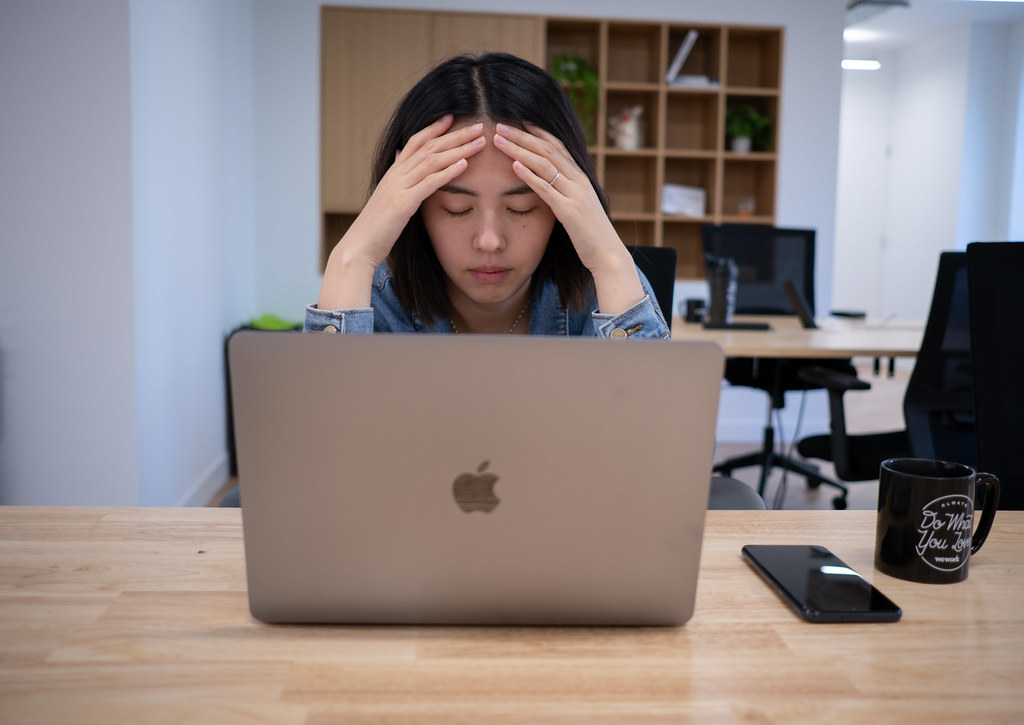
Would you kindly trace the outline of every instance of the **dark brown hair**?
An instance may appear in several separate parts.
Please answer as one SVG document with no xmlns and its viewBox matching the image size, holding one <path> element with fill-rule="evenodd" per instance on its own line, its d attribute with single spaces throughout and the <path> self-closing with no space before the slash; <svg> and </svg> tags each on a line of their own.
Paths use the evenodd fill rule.
<svg viewBox="0 0 1024 725">
<path fill-rule="evenodd" d="M 584 131 L 575 112 L 559 84 L 544 70 L 518 57 L 503 53 L 490 53 L 477 56 L 458 56 L 440 63 L 413 87 L 398 105 L 377 147 L 372 170 L 371 193 L 413 135 L 445 115 L 451 114 L 457 119 L 476 119 L 494 121 L 521 128 L 527 123 L 548 131 L 562 142 L 581 170 L 588 176 L 607 214 L 607 200 L 598 183 L 587 149 Z M 417 211 L 399 236 L 389 256 L 395 292 L 402 306 L 427 324 L 451 315 L 444 274 L 422 220 L 421 211 Z M 562 304 L 575 311 L 582 309 L 593 280 L 583 265 L 564 227 L 556 220 L 546 250 L 534 275 L 535 287 L 552 281 L 556 284 Z"/>
</svg>

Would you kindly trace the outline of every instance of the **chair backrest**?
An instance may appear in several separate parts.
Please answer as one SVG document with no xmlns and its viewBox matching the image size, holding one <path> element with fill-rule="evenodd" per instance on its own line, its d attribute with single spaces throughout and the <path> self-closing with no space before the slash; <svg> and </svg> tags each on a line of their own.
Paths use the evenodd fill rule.
<svg viewBox="0 0 1024 725">
<path fill-rule="evenodd" d="M 677 250 L 673 247 L 629 246 L 628 248 L 634 259 L 636 265 L 649 281 L 666 322 L 671 326 L 674 290 L 677 261 Z"/>
<path fill-rule="evenodd" d="M 940 258 L 931 305 L 916 363 L 908 383 L 904 401 L 904 413 L 912 452 L 916 457 L 945 459 L 972 465 L 976 462 L 971 341 L 967 285 L 966 254 L 962 252 L 943 252 Z"/>
<path fill-rule="evenodd" d="M 1024 457 L 1021 453 L 1021 445 L 1024 440 L 1024 338 L 1020 331 L 1024 314 L 1024 243 L 1019 242 L 969 244 L 966 251 L 970 306 L 969 311 L 972 352 L 978 462 L 979 467 L 998 476 L 1001 482 L 1000 509 L 1024 510 Z"/>
<path fill-rule="evenodd" d="M 790 280 L 795 289 L 809 305 L 811 314 L 814 315 L 814 265 L 815 231 L 811 229 L 784 229 L 766 225 L 734 224 L 711 225 L 706 223 L 702 228 L 703 252 L 718 257 L 735 259 L 739 270 L 735 308 L 737 314 L 795 314 L 783 285 Z"/>
</svg>

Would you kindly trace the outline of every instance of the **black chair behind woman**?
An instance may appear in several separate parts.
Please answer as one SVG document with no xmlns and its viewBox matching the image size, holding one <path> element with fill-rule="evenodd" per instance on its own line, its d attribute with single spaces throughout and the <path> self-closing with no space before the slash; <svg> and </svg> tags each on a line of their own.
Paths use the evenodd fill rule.
<svg viewBox="0 0 1024 725">
<path fill-rule="evenodd" d="M 969 308 L 978 462 L 980 468 L 999 477 L 1001 486 L 999 509 L 1024 510 L 1024 457 L 1020 449 L 1024 436 L 1024 335 L 1020 334 L 1024 311 L 1024 291 L 1020 288 L 1024 275 L 1024 242 L 987 242 L 968 244 L 966 253 L 969 284 Z"/>
<path fill-rule="evenodd" d="M 673 299 L 678 255 L 675 247 L 631 246 L 627 245 L 637 267 L 649 281 L 665 320 L 671 328 Z"/>
<path fill-rule="evenodd" d="M 735 259 L 739 271 L 735 309 L 737 314 L 793 315 L 795 311 L 784 289 L 785 282 L 790 282 L 814 315 L 814 277 L 815 231 L 811 229 L 783 229 L 765 225 L 725 224 L 702 226 L 704 254 Z M 770 396 L 761 450 L 753 453 L 732 458 L 717 464 L 713 470 L 728 476 L 737 468 L 761 466 L 758 491 L 763 498 L 768 475 L 774 467 L 787 469 L 805 477 L 809 486 L 815 487 L 823 483 L 836 487 L 842 493 L 834 502 L 837 508 L 845 508 L 846 487 L 821 475 L 817 467 L 775 451 L 775 427 L 772 421 L 772 414 L 785 407 L 785 392 L 815 389 L 821 387 L 800 378 L 800 368 L 812 365 L 855 375 L 855 369 L 849 359 L 729 358 L 726 363 L 725 377 L 729 384 L 762 390 Z"/>
<path fill-rule="evenodd" d="M 906 429 L 854 435 L 847 433 L 843 396 L 849 390 L 869 390 L 870 384 L 856 377 L 821 368 L 805 368 L 800 373 L 809 384 L 825 386 L 829 391 L 831 430 L 829 434 L 812 436 L 799 441 L 797 448 L 801 455 L 834 462 L 837 477 L 845 481 L 868 481 L 878 479 L 881 461 L 895 457 L 939 458 L 975 466 L 976 446 L 966 256 L 963 252 L 948 252 L 941 255 L 930 309 L 922 341 L 903 401 Z"/>
</svg>

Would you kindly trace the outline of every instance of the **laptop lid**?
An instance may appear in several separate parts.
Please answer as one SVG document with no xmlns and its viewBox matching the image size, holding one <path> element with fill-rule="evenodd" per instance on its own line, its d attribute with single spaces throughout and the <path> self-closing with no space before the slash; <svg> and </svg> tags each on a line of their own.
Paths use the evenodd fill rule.
<svg viewBox="0 0 1024 725">
<path fill-rule="evenodd" d="M 575 338 L 397 335 L 323 335 L 242 331 L 228 341 L 250 608 L 256 618 L 270 622 L 653 625 L 680 625 L 692 616 L 711 467 L 723 358 L 719 346 L 703 342 L 614 341 Z"/>
</svg>

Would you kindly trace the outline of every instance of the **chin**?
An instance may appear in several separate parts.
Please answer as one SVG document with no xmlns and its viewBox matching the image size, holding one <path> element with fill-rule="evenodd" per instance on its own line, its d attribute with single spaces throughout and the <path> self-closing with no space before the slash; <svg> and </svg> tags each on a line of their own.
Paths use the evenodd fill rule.
<svg viewBox="0 0 1024 725">
<path fill-rule="evenodd" d="M 497 285 L 482 285 L 478 283 L 462 289 L 463 294 L 475 303 L 482 304 L 499 304 L 507 301 L 517 293 L 524 285 L 520 282 L 504 282 Z"/>
</svg>

